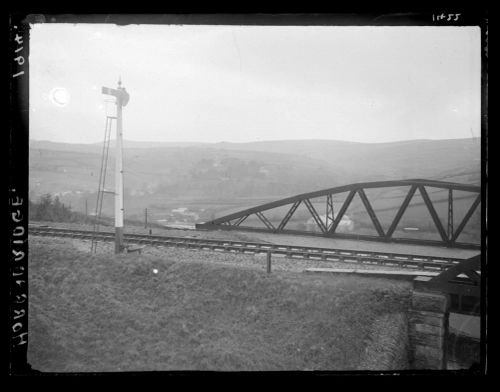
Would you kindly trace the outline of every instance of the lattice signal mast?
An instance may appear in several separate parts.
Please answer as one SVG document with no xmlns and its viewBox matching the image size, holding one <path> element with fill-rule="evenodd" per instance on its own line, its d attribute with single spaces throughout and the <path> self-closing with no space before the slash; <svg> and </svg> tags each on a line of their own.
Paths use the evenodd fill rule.
<svg viewBox="0 0 500 392">
<path fill-rule="evenodd" d="M 124 223 L 123 182 L 123 147 L 122 124 L 122 108 L 127 105 L 130 97 L 125 88 L 121 87 L 121 76 L 118 82 L 118 88 L 114 89 L 106 87 L 102 87 L 102 93 L 108 95 L 115 96 L 117 108 L 116 115 L 116 146 L 115 179 L 115 253 L 121 253 L 124 249 L 123 231 Z"/>
</svg>

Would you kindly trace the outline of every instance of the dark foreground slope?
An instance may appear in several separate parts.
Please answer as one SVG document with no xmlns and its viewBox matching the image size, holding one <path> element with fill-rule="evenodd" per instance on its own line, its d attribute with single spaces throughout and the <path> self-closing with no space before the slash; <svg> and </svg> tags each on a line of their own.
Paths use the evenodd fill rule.
<svg viewBox="0 0 500 392">
<path fill-rule="evenodd" d="M 190 261 L 193 252 L 185 251 L 185 257 L 174 256 L 166 249 L 164 257 L 130 254 L 117 257 L 111 255 L 91 256 L 85 251 L 87 247 L 68 240 L 32 238 L 30 242 L 30 328 L 29 361 L 34 368 L 45 371 L 133 371 L 156 370 L 350 370 L 358 368 L 373 336 L 372 327 L 376 320 L 389 314 L 406 312 L 409 288 L 407 283 L 376 279 L 345 277 L 324 277 L 288 272 L 273 272 L 270 276 L 261 270 Z"/>
</svg>

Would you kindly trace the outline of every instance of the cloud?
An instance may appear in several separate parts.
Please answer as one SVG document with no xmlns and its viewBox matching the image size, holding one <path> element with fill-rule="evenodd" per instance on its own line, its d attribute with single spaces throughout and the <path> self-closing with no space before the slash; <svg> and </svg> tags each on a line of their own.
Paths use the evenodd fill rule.
<svg viewBox="0 0 500 392">
<path fill-rule="evenodd" d="M 135 140 L 187 141 L 236 141 L 297 138 L 345 139 L 357 141 L 377 141 L 440 137 L 444 138 L 469 137 L 471 127 L 478 127 L 480 72 L 479 32 L 473 28 L 388 28 L 257 26 L 140 26 L 35 24 L 31 34 L 30 77 L 30 104 L 37 115 L 30 117 L 31 137 L 60 141 L 93 142 L 101 140 L 104 124 L 102 86 L 115 87 L 119 74 L 132 99 L 124 111 L 125 137 Z M 57 110 L 43 97 L 55 87 L 65 87 L 71 96 L 71 102 L 62 110 Z"/>
</svg>

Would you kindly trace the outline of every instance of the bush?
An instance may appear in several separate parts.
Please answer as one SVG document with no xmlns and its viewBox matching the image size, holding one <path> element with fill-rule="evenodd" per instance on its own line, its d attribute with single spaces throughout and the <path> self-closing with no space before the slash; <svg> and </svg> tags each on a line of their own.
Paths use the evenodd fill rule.
<svg viewBox="0 0 500 392">
<path fill-rule="evenodd" d="M 79 214 L 72 212 L 70 207 L 65 206 L 65 204 L 61 202 L 57 195 L 54 199 L 51 194 L 48 193 L 41 196 L 38 202 L 33 202 L 30 198 L 29 203 L 29 214 L 31 220 L 40 221 L 48 221 L 69 222 L 80 221 L 85 218 Z"/>
</svg>

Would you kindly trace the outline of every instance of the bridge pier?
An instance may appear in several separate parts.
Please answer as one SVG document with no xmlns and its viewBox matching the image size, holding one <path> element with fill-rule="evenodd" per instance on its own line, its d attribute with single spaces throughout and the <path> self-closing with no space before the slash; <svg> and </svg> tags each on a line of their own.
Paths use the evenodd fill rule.
<svg viewBox="0 0 500 392">
<path fill-rule="evenodd" d="M 420 369 L 445 370 L 447 366 L 446 347 L 448 337 L 450 298 L 448 294 L 439 291 L 426 289 L 419 287 L 413 290 L 410 307 L 409 318 L 409 335 L 411 368 Z"/>
</svg>

